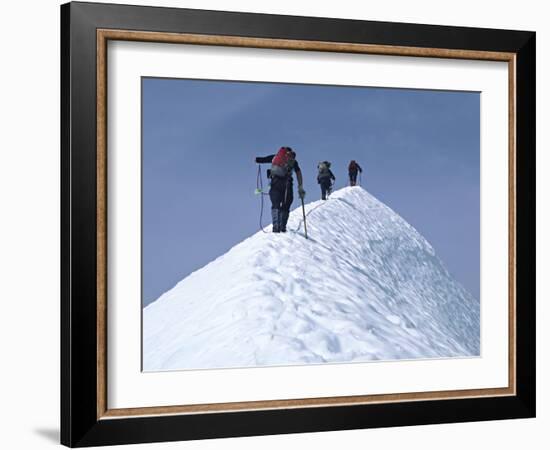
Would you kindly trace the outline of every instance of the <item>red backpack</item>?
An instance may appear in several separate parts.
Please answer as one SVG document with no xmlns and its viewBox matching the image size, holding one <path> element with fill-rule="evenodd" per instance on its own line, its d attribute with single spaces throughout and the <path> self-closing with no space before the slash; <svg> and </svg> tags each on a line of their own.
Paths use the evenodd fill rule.
<svg viewBox="0 0 550 450">
<path fill-rule="evenodd" d="M 285 168 L 286 168 L 291 157 L 291 152 L 289 148 L 287 147 L 281 147 L 273 159 L 272 162 L 273 165 L 278 166 Z"/>
</svg>

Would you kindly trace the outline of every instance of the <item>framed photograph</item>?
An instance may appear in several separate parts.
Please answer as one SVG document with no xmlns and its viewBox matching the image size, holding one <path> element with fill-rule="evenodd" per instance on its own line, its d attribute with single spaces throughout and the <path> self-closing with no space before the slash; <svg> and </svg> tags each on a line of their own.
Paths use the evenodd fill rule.
<svg viewBox="0 0 550 450">
<path fill-rule="evenodd" d="M 61 200 L 62 204 L 61 391 L 61 442 L 72 447 L 535 417 L 535 32 L 70 2 L 61 7 Z"/>
</svg>

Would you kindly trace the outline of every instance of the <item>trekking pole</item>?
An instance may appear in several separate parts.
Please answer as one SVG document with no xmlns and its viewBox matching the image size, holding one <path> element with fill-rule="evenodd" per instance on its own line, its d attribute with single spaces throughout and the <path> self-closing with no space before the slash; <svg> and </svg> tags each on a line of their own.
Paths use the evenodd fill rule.
<svg viewBox="0 0 550 450">
<path fill-rule="evenodd" d="M 307 229 L 306 218 L 304 202 L 303 196 L 301 199 L 302 207 L 303 217 L 304 225 L 305 237 L 307 240 Z"/>
<path fill-rule="evenodd" d="M 362 185 L 362 172 L 360 172 L 359 175 L 359 183 L 361 187 Z"/>
</svg>

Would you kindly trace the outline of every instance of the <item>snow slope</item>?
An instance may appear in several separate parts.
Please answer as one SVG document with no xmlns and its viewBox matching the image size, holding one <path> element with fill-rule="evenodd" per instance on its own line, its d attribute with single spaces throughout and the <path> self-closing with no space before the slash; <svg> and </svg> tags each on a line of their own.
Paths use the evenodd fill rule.
<svg viewBox="0 0 550 450">
<path fill-rule="evenodd" d="M 316 201 L 306 205 L 308 240 L 304 238 L 301 206 L 290 213 L 288 234 L 278 234 L 259 232 L 235 246 L 225 254 L 190 275 L 143 310 L 143 371 L 179 369 L 234 367 L 470 356 L 479 355 L 480 343 L 479 302 L 452 278 L 427 241 L 400 216 L 360 187 L 346 187 L 333 193 L 328 202 Z"/>
</svg>

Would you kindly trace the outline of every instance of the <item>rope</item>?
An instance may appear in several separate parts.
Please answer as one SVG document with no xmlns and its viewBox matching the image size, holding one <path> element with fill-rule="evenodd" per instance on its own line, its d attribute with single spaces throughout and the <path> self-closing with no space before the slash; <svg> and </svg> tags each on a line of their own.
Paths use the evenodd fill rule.
<svg viewBox="0 0 550 450">
<path fill-rule="evenodd" d="M 327 195 L 327 199 L 323 202 L 311 209 L 305 214 L 306 218 L 313 212 L 317 209 L 327 204 L 327 203 L 330 199 L 330 195 Z M 298 227 L 295 229 L 290 231 L 296 232 L 299 231 L 302 225 L 304 219 L 300 219 L 299 222 Z M 332 183 L 331 184 L 331 191 L 330 193 L 331 195 L 334 188 L 336 183 L 334 182 Z"/>
<path fill-rule="evenodd" d="M 328 199 L 308 211 L 305 215 L 306 218 L 313 212 L 317 209 L 325 205 L 326 205 L 329 200 L 330 199 Z M 295 229 L 290 231 L 297 232 L 300 230 L 303 222 L 303 219 L 300 219 L 299 222 L 298 227 Z"/>
<path fill-rule="evenodd" d="M 263 182 L 261 174 L 261 167 L 259 163 L 258 166 L 258 170 L 257 175 L 256 186 L 260 191 L 261 200 L 261 204 L 259 222 L 259 226 L 261 231 L 265 233 L 268 233 L 264 228 L 262 224 L 263 219 L 264 199 L 264 195 L 266 195 L 263 191 Z"/>
</svg>

